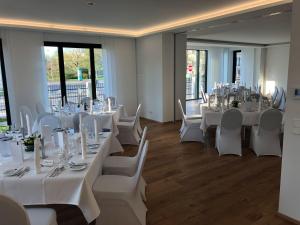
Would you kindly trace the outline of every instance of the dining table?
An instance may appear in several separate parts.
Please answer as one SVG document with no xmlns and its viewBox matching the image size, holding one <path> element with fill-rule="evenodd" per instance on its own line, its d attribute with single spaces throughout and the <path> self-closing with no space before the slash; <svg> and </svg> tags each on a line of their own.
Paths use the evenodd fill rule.
<svg viewBox="0 0 300 225">
<path fill-rule="evenodd" d="M 52 162 L 54 165 L 42 166 L 39 174 L 35 168 L 34 152 L 24 152 L 23 159 L 18 161 L 14 159 L 13 154 L 6 154 L 10 151 L 9 144 L 0 145 L 0 193 L 11 197 L 25 206 L 44 205 L 58 204 L 73 205 L 78 206 L 82 212 L 87 222 L 89 223 L 96 219 L 100 213 L 100 209 L 94 196 L 92 189 L 94 181 L 102 174 L 102 166 L 106 157 L 112 153 L 116 140 L 113 132 L 105 132 L 100 135 L 98 145 L 94 145 L 93 149 L 88 149 L 86 159 L 82 159 L 80 151 L 71 153 L 68 161 L 60 161 L 59 154 L 61 150 L 53 149 L 47 149 L 46 154 L 47 158 L 43 161 Z M 17 170 L 19 168 L 28 168 L 29 171 L 19 176 L 7 176 L 7 171 Z M 79 170 L 74 170 L 69 166 L 71 162 L 84 163 L 86 168 Z M 56 176 L 53 176 L 53 170 L 58 168 L 63 168 L 63 171 Z"/>
</svg>

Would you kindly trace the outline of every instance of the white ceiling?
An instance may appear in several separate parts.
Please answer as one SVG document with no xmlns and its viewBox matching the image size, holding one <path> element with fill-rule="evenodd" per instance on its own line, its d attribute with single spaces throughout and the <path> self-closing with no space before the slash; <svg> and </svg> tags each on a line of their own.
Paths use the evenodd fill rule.
<svg viewBox="0 0 300 225">
<path fill-rule="evenodd" d="M 126 29 L 139 29 L 147 27 L 199 13 L 214 9 L 232 5 L 238 3 L 244 2 L 245 0 L 161 0 L 92 0 L 96 5 L 89 7 L 86 0 L 2 0 L 0 2 L 0 17 L 5 17 L 9 18 L 33 20 L 48 22 L 102 27 L 110 27 Z"/>
<path fill-rule="evenodd" d="M 138 36 L 154 32 L 165 30 L 169 30 L 172 28 L 179 27 L 183 24 L 191 24 L 201 20 L 199 17 L 206 15 L 216 10 L 225 10 L 214 17 L 239 13 L 263 7 L 268 7 L 272 5 L 279 5 L 293 0 L 20 0 L 0 0 L 0 25 L 5 26 L 11 26 L 46 29 L 48 28 L 76 30 L 93 32 L 92 28 L 102 28 L 94 31 L 99 32 L 115 34 L 122 33 L 129 36 Z M 59 27 L 55 26 L 60 24 L 74 26 L 81 26 L 80 28 L 66 27 Z M 29 24 L 29 21 L 43 23 L 45 24 Z M 88 6 L 87 1 L 93 2 L 94 6 Z M 179 25 L 178 21 L 189 18 Z M 114 31 L 103 30 L 103 28 L 114 29 Z M 231 7 L 229 11 L 227 7 Z"/>
<path fill-rule="evenodd" d="M 281 7 L 277 7 L 273 10 L 274 16 L 265 16 L 270 14 L 270 11 L 267 12 L 263 11 L 259 14 L 249 16 L 237 17 L 230 21 L 226 22 L 223 21 L 219 23 L 213 24 L 211 29 L 208 27 L 196 30 L 190 30 L 188 33 L 188 38 L 192 38 L 208 40 L 213 40 L 231 42 L 251 43 L 260 44 L 270 44 L 285 43 L 290 42 L 291 22 L 291 10 L 290 6 L 285 6 Z M 276 14 L 276 12 L 280 12 L 281 10 L 282 14 Z"/>
</svg>

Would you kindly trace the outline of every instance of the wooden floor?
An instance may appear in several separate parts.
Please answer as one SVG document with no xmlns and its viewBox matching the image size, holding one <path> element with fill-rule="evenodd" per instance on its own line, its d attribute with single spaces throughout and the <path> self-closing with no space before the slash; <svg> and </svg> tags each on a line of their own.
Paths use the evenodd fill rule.
<svg viewBox="0 0 300 225">
<path fill-rule="evenodd" d="M 147 220 L 147 225 L 272 225 L 293 225 L 277 216 L 280 176 L 281 158 L 275 157 L 264 157 L 258 158 L 248 149 L 244 149 L 243 157 L 231 156 L 225 156 L 219 157 L 215 149 L 207 147 L 199 143 L 180 143 L 178 135 L 179 123 L 160 124 L 143 120 L 143 125 L 147 125 L 149 129 L 150 148 L 143 175 L 148 184 L 147 193 L 147 205 L 148 209 Z M 84 224 L 80 213 L 75 209 L 61 207 L 57 210 L 59 217 L 59 224 L 69 225 Z M 135 154 L 135 148 L 127 146 L 125 155 L 131 155 Z"/>
</svg>

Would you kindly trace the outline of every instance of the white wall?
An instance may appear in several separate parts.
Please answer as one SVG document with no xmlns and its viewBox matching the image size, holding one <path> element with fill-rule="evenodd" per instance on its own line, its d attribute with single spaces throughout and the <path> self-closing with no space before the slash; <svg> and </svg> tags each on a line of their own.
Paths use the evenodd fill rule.
<svg viewBox="0 0 300 225">
<path fill-rule="evenodd" d="M 294 87 L 300 88 L 300 78 L 299 74 L 300 70 L 300 65 L 299 61 L 300 55 L 300 31 L 299 27 L 300 15 L 300 1 L 294 1 L 293 6 L 292 28 L 290 60 L 289 61 L 288 86 L 287 106 L 285 114 L 285 122 L 284 137 L 283 150 L 282 165 L 281 182 L 280 193 L 279 212 L 293 219 L 300 221 L 300 165 L 299 161 L 300 157 L 300 136 L 293 133 L 293 119 L 300 119 L 300 101 L 293 99 L 291 92 Z"/>
<path fill-rule="evenodd" d="M 143 104 L 143 109 L 142 116 L 149 119 L 162 122 L 172 121 L 174 116 L 174 64 L 174 46 L 173 35 L 169 33 L 162 33 L 139 38 L 137 40 L 136 50 L 137 60 L 138 94 L 138 102 Z"/>
<path fill-rule="evenodd" d="M 9 96 L 12 122 L 18 123 L 19 118 L 18 114 L 20 105 L 26 105 L 30 107 L 35 117 L 35 107 L 36 103 L 41 102 L 47 107 L 48 100 L 46 71 L 45 69 L 43 49 L 44 41 L 94 43 L 103 44 L 104 49 L 108 44 L 108 40 L 113 44 L 114 49 L 110 49 L 111 45 L 105 49 L 110 51 L 113 57 L 109 65 L 114 68 L 112 76 L 114 76 L 114 91 L 119 103 L 125 104 L 129 114 L 134 114 L 137 106 L 136 79 L 135 39 L 129 38 L 102 37 L 94 35 L 82 35 L 66 33 L 57 33 L 11 29 L 1 29 L 0 34 L 3 44 Z"/>
<path fill-rule="evenodd" d="M 276 85 L 282 87 L 286 90 L 287 88 L 287 84 L 288 70 L 289 60 L 290 46 L 288 45 L 279 45 L 277 46 L 273 46 L 266 48 L 266 60 L 265 77 L 265 81 L 276 81 Z"/>
</svg>

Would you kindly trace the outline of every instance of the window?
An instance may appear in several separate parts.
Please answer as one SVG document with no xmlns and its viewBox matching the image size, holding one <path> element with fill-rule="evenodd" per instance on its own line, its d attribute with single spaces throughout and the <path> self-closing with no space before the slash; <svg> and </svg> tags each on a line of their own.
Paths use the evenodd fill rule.
<svg viewBox="0 0 300 225">
<path fill-rule="evenodd" d="M 2 131 L 2 128 L 8 126 L 6 125 L 11 125 L 11 119 L 10 112 L 8 95 L 6 77 L 5 66 L 4 61 L 4 57 L 3 53 L 2 42 L 0 38 L 0 75 L 1 73 L 0 80 L 0 127 Z"/>
<path fill-rule="evenodd" d="M 240 83 L 241 75 L 241 50 L 238 50 L 233 52 L 233 70 L 232 83 Z"/>
<path fill-rule="evenodd" d="M 207 50 L 187 50 L 187 60 L 186 81 L 186 100 L 193 100 L 201 98 L 201 91 L 202 89 L 205 93 L 207 90 L 207 57 L 208 53 Z"/>
<path fill-rule="evenodd" d="M 67 101 L 79 103 L 83 97 L 91 97 L 94 99 L 98 99 L 103 100 L 104 94 L 104 78 L 103 73 L 102 52 L 101 45 L 95 44 L 64 43 L 58 42 L 45 42 L 45 46 L 44 48 L 47 72 L 48 86 L 48 97 L 50 104 L 55 105 L 62 101 L 62 98 L 65 97 Z"/>
</svg>

